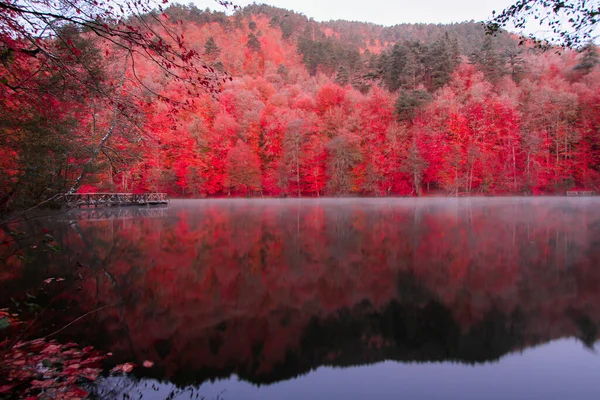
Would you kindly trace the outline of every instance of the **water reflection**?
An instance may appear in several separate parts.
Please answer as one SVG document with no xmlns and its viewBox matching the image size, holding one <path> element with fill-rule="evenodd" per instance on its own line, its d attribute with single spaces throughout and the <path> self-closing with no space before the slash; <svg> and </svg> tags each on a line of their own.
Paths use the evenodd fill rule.
<svg viewBox="0 0 600 400">
<path fill-rule="evenodd" d="M 562 399 L 594 400 L 600 397 L 597 373 L 600 363 L 598 357 L 594 357 L 575 340 L 563 339 L 551 343 L 528 349 L 521 353 L 505 356 L 500 363 L 489 363 L 475 367 L 467 365 L 448 363 L 401 363 L 390 361 L 345 368 L 321 367 L 301 377 L 266 386 L 256 386 L 234 378 L 209 382 L 193 390 L 209 399 L 273 400 L 278 399 L 294 400 L 313 399 L 420 399 L 503 400 L 509 399 L 536 400 Z M 139 382 L 125 377 L 118 382 L 111 382 L 112 386 L 127 388 L 128 392 L 144 399 L 165 399 L 168 394 L 178 389 L 169 384 L 146 380 Z"/>
<path fill-rule="evenodd" d="M 59 254 L 34 254 L 29 264 L 15 267 L 14 272 L 4 280 L 0 301 L 19 296 L 48 276 L 65 276 L 74 285 L 55 304 L 68 310 L 47 318 L 69 320 L 105 305 L 115 305 L 92 315 L 63 334 L 63 338 L 88 342 L 114 352 L 115 362 L 154 360 L 155 368 L 137 373 L 183 386 L 235 375 L 250 383 L 265 384 L 287 380 L 323 366 L 355 366 L 390 360 L 405 362 L 453 361 L 470 364 L 495 361 L 504 355 L 561 338 L 576 337 L 590 348 L 597 339 L 600 320 L 600 218 L 597 199 L 507 199 L 297 200 L 225 200 L 175 201 L 166 209 L 129 209 L 74 212 L 34 221 L 30 229 L 50 229 L 63 251 Z"/>
</svg>

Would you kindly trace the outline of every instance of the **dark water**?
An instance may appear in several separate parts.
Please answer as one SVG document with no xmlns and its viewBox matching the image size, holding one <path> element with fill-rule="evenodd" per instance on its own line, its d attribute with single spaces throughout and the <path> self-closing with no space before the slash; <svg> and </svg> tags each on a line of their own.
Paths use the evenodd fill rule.
<svg viewBox="0 0 600 400">
<path fill-rule="evenodd" d="M 153 360 L 154 368 L 137 370 L 128 378 L 107 378 L 96 389 L 100 398 L 123 398 L 123 393 L 147 399 L 163 399 L 175 389 L 183 399 L 198 395 L 218 399 L 595 399 L 600 398 L 600 359 L 595 350 L 600 320 L 600 200 L 592 198 L 493 199 L 221 200 L 175 201 L 167 208 L 137 208 L 81 210 L 33 220 L 24 229 L 49 229 L 61 250 L 47 253 L 34 249 L 26 253 L 28 264 L 13 263 L 9 274 L 3 272 L 0 302 L 7 303 L 37 289 L 47 277 L 65 277 L 65 281 L 45 284 L 48 298 L 59 293 L 42 322 L 39 333 L 47 333 L 86 313 L 108 305 L 58 334 L 58 338 L 92 345 L 112 352 L 114 362 Z"/>
</svg>

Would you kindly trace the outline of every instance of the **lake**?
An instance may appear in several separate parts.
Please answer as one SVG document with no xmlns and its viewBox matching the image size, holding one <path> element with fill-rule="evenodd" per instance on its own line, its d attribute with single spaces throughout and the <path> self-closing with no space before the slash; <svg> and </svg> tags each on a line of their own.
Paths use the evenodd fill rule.
<svg viewBox="0 0 600 400">
<path fill-rule="evenodd" d="M 168 207 L 97 208 L 60 212 L 28 221 L 21 229 L 52 234 L 59 251 L 27 250 L 25 263 L 13 261 L 1 273 L 0 306 L 23 301 L 25 294 L 45 286 L 37 298 L 41 303 L 59 294 L 42 317 L 38 335 L 50 333 L 88 312 L 92 313 L 55 335 L 62 341 L 71 340 L 112 352 L 112 363 L 154 361 L 153 368 L 137 368 L 130 376 L 105 378 L 93 389 L 99 398 L 122 398 L 165 399 L 170 393 L 182 398 L 233 399 L 600 399 L 600 361 L 596 346 L 600 316 L 600 198 L 550 198 L 302 199 L 173 200 Z M 44 285 L 45 278 L 65 278 Z"/>
</svg>

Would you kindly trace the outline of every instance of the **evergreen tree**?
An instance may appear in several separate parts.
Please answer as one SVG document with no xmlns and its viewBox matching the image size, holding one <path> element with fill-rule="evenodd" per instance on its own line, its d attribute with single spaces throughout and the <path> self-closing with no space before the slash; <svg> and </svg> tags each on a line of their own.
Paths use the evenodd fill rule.
<svg viewBox="0 0 600 400">
<path fill-rule="evenodd" d="M 451 36 L 447 33 L 442 37 L 431 44 L 426 55 L 426 71 L 428 87 L 433 91 L 445 85 L 450 80 L 455 68 L 460 64 L 460 52 L 458 42 L 455 36 Z"/>
<path fill-rule="evenodd" d="M 574 68 L 585 73 L 589 73 L 592 68 L 600 63 L 600 58 L 598 54 L 597 47 L 593 43 L 589 43 L 581 50 L 582 56 L 578 65 Z"/>
<path fill-rule="evenodd" d="M 525 62 L 521 55 L 523 50 L 517 49 L 507 49 L 504 53 L 504 58 L 505 58 L 508 71 L 512 78 L 516 82 L 520 82 L 521 78 L 525 71 Z"/>
<path fill-rule="evenodd" d="M 479 70 L 484 73 L 487 80 L 492 83 L 496 83 L 506 74 L 505 61 L 504 57 L 495 47 L 491 36 L 487 36 L 484 41 L 481 48 L 472 54 L 469 58 L 470 63 L 476 65 Z"/>
<path fill-rule="evenodd" d="M 335 81 L 338 85 L 343 86 L 347 85 L 349 81 L 349 75 L 347 69 L 342 66 L 340 66 L 337 71 Z"/>
<path fill-rule="evenodd" d="M 395 44 L 389 54 L 383 54 L 380 63 L 381 75 L 384 85 L 391 91 L 395 91 L 401 88 L 408 89 L 414 89 L 423 82 L 424 76 L 424 57 L 426 48 L 420 42 L 405 42 L 402 44 Z"/>
<path fill-rule="evenodd" d="M 304 64 L 311 75 L 315 75 L 318 70 L 331 74 L 336 73 L 340 65 L 343 66 L 349 75 L 360 67 L 361 63 L 361 57 L 359 51 L 352 46 L 346 45 L 330 38 L 318 38 L 312 41 L 310 29 L 301 36 L 298 42 L 298 52 L 302 55 Z"/>
<path fill-rule="evenodd" d="M 393 92 L 398 90 L 401 86 L 400 77 L 402 75 L 407 54 L 406 48 L 400 44 L 393 45 L 394 46 L 389 54 L 383 54 L 381 58 L 381 64 L 380 68 L 383 82 L 387 89 Z"/>
<path fill-rule="evenodd" d="M 269 24 L 269 25 L 271 28 L 275 28 L 279 26 L 279 18 L 277 16 L 273 16 L 270 21 Z"/>
<path fill-rule="evenodd" d="M 255 52 L 260 52 L 261 50 L 261 45 L 258 39 L 255 34 L 251 33 L 248 36 L 248 41 L 246 47 L 250 49 L 250 51 Z"/>
<path fill-rule="evenodd" d="M 330 141 L 327 145 L 328 154 L 327 167 L 327 174 L 328 178 L 327 187 L 328 194 L 346 194 L 351 192 L 352 188 L 352 176 L 351 171 L 361 159 L 361 153 L 356 143 L 352 142 L 347 138 L 343 136 L 337 136 Z"/>
<path fill-rule="evenodd" d="M 243 16 L 240 10 L 234 13 L 234 25 L 236 29 L 241 29 L 243 26 Z"/>
<path fill-rule="evenodd" d="M 285 39 L 289 39 L 294 31 L 294 27 L 292 21 L 288 18 L 284 17 L 280 22 L 279 25 L 282 32 L 282 38 Z"/>
<path fill-rule="evenodd" d="M 410 42 L 406 44 L 407 54 L 402 75 L 400 76 L 401 86 L 402 88 L 414 90 L 424 81 L 424 73 L 425 69 L 424 64 L 424 56 L 427 49 L 419 42 Z"/>
<path fill-rule="evenodd" d="M 411 90 L 403 91 L 398 98 L 395 105 L 397 117 L 399 121 L 413 122 L 419 111 L 425 105 L 432 99 L 431 95 L 426 90 L 420 89 Z"/>
<path fill-rule="evenodd" d="M 289 70 L 285 65 L 281 64 L 279 64 L 277 70 L 277 74 L 284 78 L 285 79 L 287 79 L 289 75 Z"/>
<path fill-rule="evenodd" d="M 217 59 L 221 52 L 221 50 L 217 45 L 213 37 L 209 37 L 205 44 L 204 49 L 204 55 L 211 61 L 213 61 Z"/>
</svg>

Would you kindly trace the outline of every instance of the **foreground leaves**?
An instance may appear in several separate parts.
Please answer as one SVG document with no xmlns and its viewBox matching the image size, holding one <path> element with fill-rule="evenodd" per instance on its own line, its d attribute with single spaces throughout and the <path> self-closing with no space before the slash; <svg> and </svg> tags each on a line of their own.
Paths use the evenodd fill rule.
<svg viewBox="0 0 600 400">
<path fill-rule="evenodd" d="M 75 399 L 87 397 L 87 391 L 82 388 L 82 384 L 91 382 L 97 379 L 102 370 L 100 366 L 106 356 L 91 347 L 80 349 L 75 343 L 61 344 L 53 340 L 36 339 L 38 340 L 20 342 L 0 354 L 0 395 L 11 396 L 15 398 L 46 399 Z"/>
</svg>

